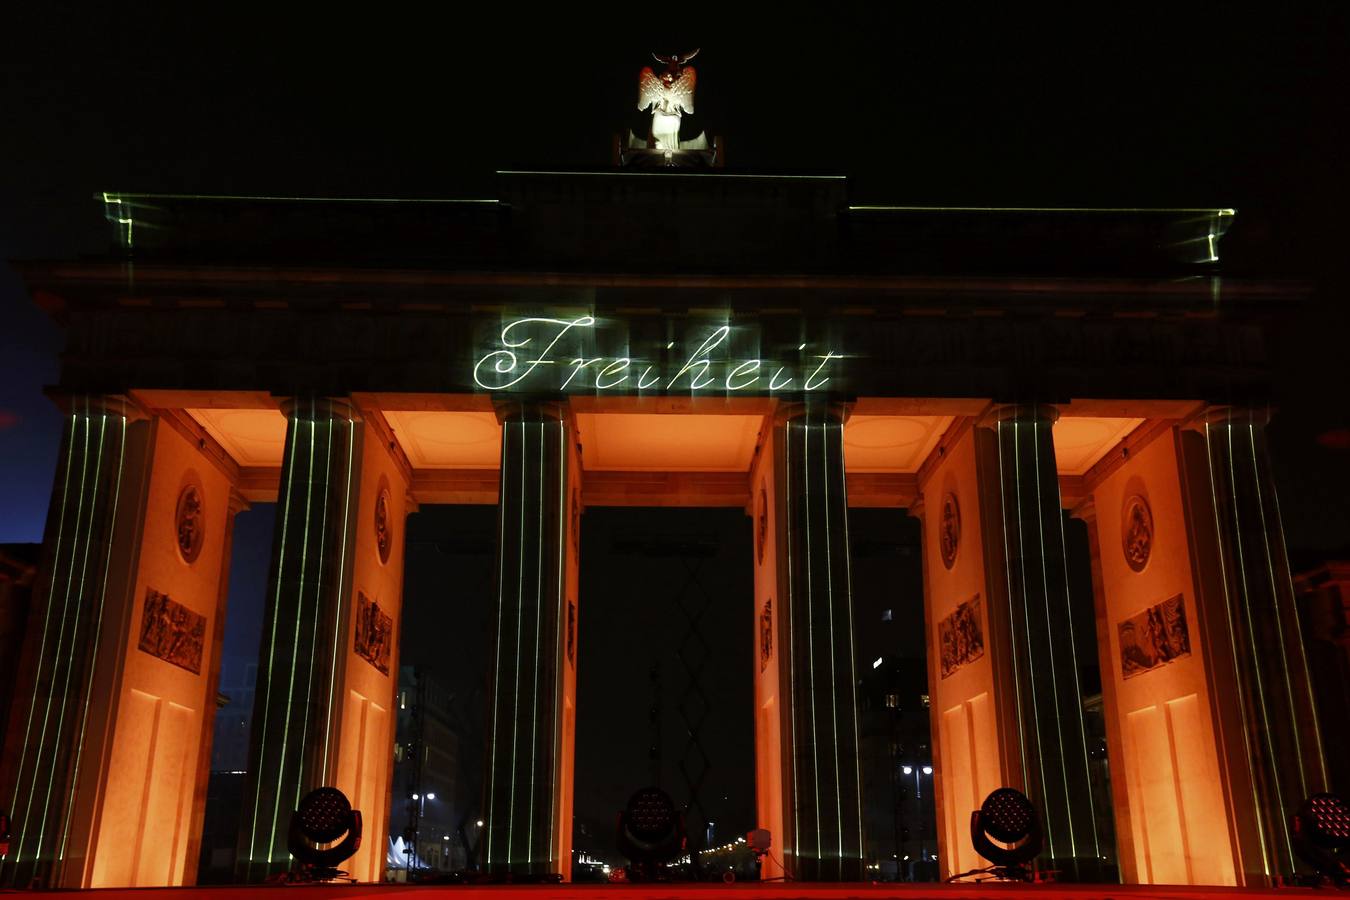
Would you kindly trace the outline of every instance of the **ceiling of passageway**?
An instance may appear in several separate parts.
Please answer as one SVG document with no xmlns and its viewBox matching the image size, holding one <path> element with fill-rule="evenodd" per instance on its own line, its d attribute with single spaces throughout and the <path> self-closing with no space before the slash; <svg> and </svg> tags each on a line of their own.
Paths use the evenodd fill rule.
<svg viewBox="0 0 1350 900">
<path fill-rule="evenodd" d="M 684 472 L 749 471 L 764 416 L 757 415 L 651 414 L 605 414 L 579 413 L 577 417 L 584 469 L 596 471 L 679 471 Z"/>
<path fill-rule="evenodd" d="M 283 457 L 287 423 L 285 415 L 277 409 L 250 409 L 209 408 L 186 410 L 190 415 L 221 445 L 240 466 L 255 467 L 275 467 L 280 465 Z"/>
<path fill-rule="evenodd" d="M 584 468 L 589 471 L 652 472 L 748 472 L 765 418 L 757 414 L 581 413 L 576 416 Z M 414 469 L 495 469 L 499 465 L 501 430 L 492 411 L 384 410 L 385 417 Z M 861 415 L 850 418 L 845 428 L 845 460 L 848 471 L 862 473 L 915 473 L 953 421 L 952 415 Z M 194 408 L 187 411 L 242 467 L 278 467 L 284 451 L 286 420 L 277 409 Z M 1054 435 L 1058 471 L 1065 475 L 1082 475 L 1145 420 L 1125 417 L 1063 417 L 1055 424 Z"/>
</svg>

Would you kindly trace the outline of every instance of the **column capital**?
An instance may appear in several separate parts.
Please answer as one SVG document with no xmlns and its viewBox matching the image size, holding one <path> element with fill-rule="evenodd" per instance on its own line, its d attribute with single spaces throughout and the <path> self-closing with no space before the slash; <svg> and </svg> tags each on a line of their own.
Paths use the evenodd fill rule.
<svg viewBox="0 0 1350 900">
<path fill-rule="evenodd" d="M 1070 515 L 1091 525 L 1097 521 L 1097 510 L 1095 504 L 1094 497 L 1090 494 L 1081 501 L 1070 510 Z"/>
<path fill-rule="evenodd" d="M 500 424 L 509 420 L 542 421 L 553 420 L 566 421 L 567 406 L 565 401 L 554 399 L 544 399 L 525 397 L 503 396 L 494 396 L 492 400 L 493 410 Z"/>
<path fill-rule="evenodd" d="M 243 512 L 251 508 L 251 504 L 243 495 L 233 483 L 229 488 L 229 493 L 227 501 L 227 509 L 229 518 L 233 519 L 238 513 Z"/>
<path fill-rule="evenodd" d="M 58 393 L 50 395 L 54 403 L 67 415 L 110 415 L 123 417 L 129 422 L 144 420 L 150 418 L 149 413 L 138 404 L 125 395 L 117 394 L 98 394 Z"/>
<path fill-rule="evenodd" d="M 1234 425 L 1263 426 L 1268 425 L 1271 415 L 1270 406 L 1254 407 L 1215 404 L 1204 407 L 1182 424 L 1183 430 L 1202 431 L 1208 426 Z"/>
<path fill-rule="evenodd" d="M 976 422 L 977 427 L 993 428 L 1005 421 L 1034 422 L 1045 422 L 1053 425 L 1059 418 L 1059 410 L 1055 405 L 1043 403 L 1010 403 L 991 406 Z"/>
<path fill-rule="evenodd" d="M 774 424 L 779 425 L 812 414 L 837 418 L 841 425 L 845 423 L 851 414 L 852 405 L 838 401 L 812 399 L 792 402 L 779 403 L 774 410 Z"/>
<path fill-rule="evenodd" d="M 336 397 L 287 397 L 280 402 L 280 410 L 288 419 L 310 414 L 338 418 L 344 418 L 350 421 L 356 421 L 361 418 L 354 404 L 348 398 Z"/>
</svg>

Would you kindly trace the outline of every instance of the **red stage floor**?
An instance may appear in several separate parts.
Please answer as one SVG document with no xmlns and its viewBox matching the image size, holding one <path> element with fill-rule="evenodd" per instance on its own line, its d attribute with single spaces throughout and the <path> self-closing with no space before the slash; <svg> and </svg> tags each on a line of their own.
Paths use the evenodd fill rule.
<svg viewBox="0 0 1350 900">
<path fill-rule="evenodd" d="M 1283 900 L 1330 900 L 1336 893 L 1305 888 L 1264 889 L 1211 887 L 1118 885 L 1025 885 L 987 882 L 982 884 L 884 884 L 862 883 L 828 884 L 808 883 L 672 884 L 644 885 L 418 886 L 397 884 L 264 886 L 179 888 L 105 889 L 90 892 L 102 900 L 169 900 L 173 898 L 208 900 L 215 898 L 245 897 L 249 900 L 313 900 L 371 898 L 382 900 L 436 900 L 441 897 L 462 900 L 590 900 L 667 900 L 690 897 L 700 900 L 853 900 L 889 900 L 925 900 L 1109 900 L 1270 900 L 1277 897 Z M 44 894 L 74 892 L 48 891 Z"/>
</svg>

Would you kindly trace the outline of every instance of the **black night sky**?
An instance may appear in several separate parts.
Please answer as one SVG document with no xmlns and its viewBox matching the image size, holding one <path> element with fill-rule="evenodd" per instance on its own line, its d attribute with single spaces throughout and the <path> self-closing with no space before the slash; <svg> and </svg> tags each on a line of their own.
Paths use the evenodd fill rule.
<svg viewBox="0 0 1350 900">
<path fill-rule="evenodd" d="M 316 6 L 307 13 L 241 5 L 44 3 L 6 9 L 0 66 L 0 260 L 89 255 L 105 248 L 99 190 L 302 196 L 491 197 L 496 169 L 607 166 L 610 136 L 629 122 L 637 72 L 652 50 L 699 47 L 698 115 L 710 132 L 724 135 L 734 170 L 847 174 L 853 203 L 1114 206 L 1231 206 L 1239 210 L 1223 254 L 1247 271 L 1307 279 L 1318 291 L 1271 340 L 1276 358 L 1272 436 L 1287 530 L 1296 565 L 1350 552 L 1350 404 L 1345 400 L 1348 328 L 1345 209 L 1350 209 L 1347 10 L 1343 5 L 1283 4 L 1255 13 L 1218 5 L 1076 6 L 1070 14 L 963 6 L 945 17 L 880 11 L 900 4 L 828 4 L 806 13 L 778 3 L 700 19 L 681 4 L 608 5 L 604 15 L 538 11 L 516 4 L 446 4 L 435 14 L 396 5 Z M 673 686 L 680 620 L 662 593 L 693 568 L 716 607 L 703 627 L 734 652 L 708 680 L 728 688 L 709 726 L 727 748 L 708 789 L 735 817 L 748 814 L 753 790 L 749 719 L 724 710 L 749 701 L 750 621 L 739 602 L 750 593 L 749 519 L 724 511 L 599 510 L 586 516 L 580 642 L 624 649 L 581 665 L 579 816 L 603 820 L 648 771 L 649 656 L 658 655 Z M 41 390 L 56 381 L 62 331 L 31 304 L 13 267 L 0 262 L 0 543 L 41 541 L 61 418 Z M 405 658 L 438 659 L 446 677 L 472 687 L 479 648 L 445 652 L 487 621 L 494 510 L 424 511 L 410 522 Z M 867 513 L 854 526 L 859 608 L 870 614 L 884 590 L 920 590 L 911 524 Z M 270 509 L 242 516 L 231 599 L 240 596 L 231 647 L 256 653 L 247 606 L 261 610 Z M 711 555 L 657 556 L 639 546 L 646 539 L 688 543 Z M 891 646 L 861 647 L 858 655 L 920 653 L 897 637 Z M 680 745 L 668 732 L 665 779 L 673 781 Z M 451 582 L 465 597 L 463 610 L 437 600 Z M 921 616 L 921 593 L 904 612 Z"/>
</svg>

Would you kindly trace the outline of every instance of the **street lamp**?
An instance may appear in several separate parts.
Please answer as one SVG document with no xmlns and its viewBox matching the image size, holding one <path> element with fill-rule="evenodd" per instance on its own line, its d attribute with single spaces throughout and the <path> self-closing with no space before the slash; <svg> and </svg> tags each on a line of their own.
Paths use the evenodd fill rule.
<svg viewBox="0 0 1350 900">
<path fill-rule="evenodd" d="M 433 801 L 437 798 L 435 792 L 428 792 L 424 794 L 414 792 L 410 794 L 410 799 L 417 802 L 417 817 L 412 830 L 412 846 L 406 852 L 410 857 L 410 863 L 416 862 L 418 868 L 425 868 L 420 853 L 420 826 L 424 813 L 425 803 L 428 799 Z"/>
</svg>

